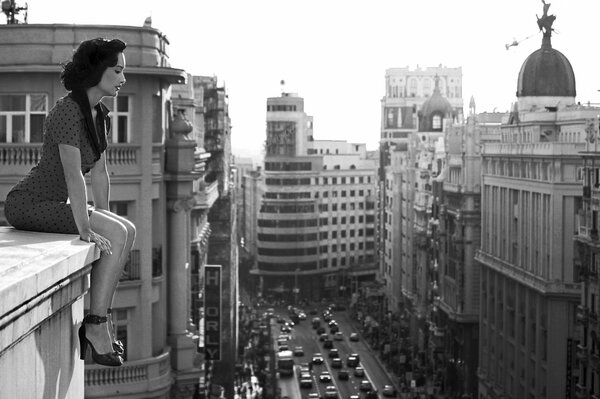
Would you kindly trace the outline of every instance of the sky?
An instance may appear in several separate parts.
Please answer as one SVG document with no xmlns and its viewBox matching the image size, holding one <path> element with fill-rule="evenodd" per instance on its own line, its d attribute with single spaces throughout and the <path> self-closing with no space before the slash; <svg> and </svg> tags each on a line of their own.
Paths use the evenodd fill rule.
<svg viewBox="0 0 600 399">
<path fill-rule="evenodd" d="M 170 40 L 170 65 L 196 75 L 216 76 L 225 86 L 229 97 L 229 112 L 232 123 L 232 148 L 235 155 L 260 157 L 265 135 L 267 98 L 281 96 L 281 80 L 285 81 L 284 91 L 295 93 L 304 98 L 306 112 L 314 117 L 314 137 L 318 140 L 344 140 L 354 143 L 366 143 L 369 150 L 377 149 L 380 133 L 381 99 L 385 95 L 385 69 L 398 67 L 423 68 L 436 66 L 461 67 L 463 75 L 463 100 L 467 111 L 470 98 L 474 96 L 477 112 L 507 111 L 516 100 L 517 79 L 520 68 L 527 56 L 540 47 L 542 35 L 537 26 L 536 15 L 543 15 L 542 0 L 394 0 L 209 0 L 160 1 L 156 0 L 28 0 L 28 23 L 55 23 L 142 26 L 146 17 L 152 16 L 152 27 L 161 31 Z M 569 59 L 575 72 L 578 102 L 600 103 L 597 38 L 595 29 L 600 11 L 600 0 L 550 0 L 549 14 L 556 15 L 552 45 Z M 516 40 L 521 43 L 506 50 L 505 45 Z"/>
</svg>

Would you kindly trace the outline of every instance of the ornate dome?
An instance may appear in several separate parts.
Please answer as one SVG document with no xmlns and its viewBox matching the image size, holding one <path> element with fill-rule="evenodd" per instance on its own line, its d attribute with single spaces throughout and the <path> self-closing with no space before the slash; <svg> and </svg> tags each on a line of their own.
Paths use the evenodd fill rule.
<svg viewBox="0 0 600 399">
<path fill-rule="evenodd" d="M 553 15 L 548 15 L 548 10 L 551 5 L 544 2 L 544 12 L 542 17 L 538 17 L 537 25 L 543 32 L 543 38 L 541 48 L 533 52 L 524 62 L 519 73 L 518 80 L 517 97 L 541 96 L 554 97 L 575 97 L 576 93 L 575 76 L 571 65 L 568 59 L 560 52 L 552 48 L 551 41 L 551 37 L 553 29 L 552 25 L 556 17 Z"/>
<path fill-rule="evenodd" d="M 435 81 L 435 87 L 432 95 L 423 103 L 419 112 L 419 131 L 441 131 L 443 127 L 440 123 L 445 117 L 453 117 L 454 110 L 449 101 L 444 97 L 442 95 L 439 89 L 439 78 L 436 74 Z M 439 118 L 439 123 L 434 122 L 434 118 Z"/>
<path fill-rule="evenodd" d="M 524 62 L 519 73 L 518 80 L 517 97 L 538 96 L 545 96 L 576 97 L 575 75 L 569 60 L 560 52 L 552 48 L 550 44 L 546 46 L 543 43 L 541 48 L 532 53 Z"/>
</svg>

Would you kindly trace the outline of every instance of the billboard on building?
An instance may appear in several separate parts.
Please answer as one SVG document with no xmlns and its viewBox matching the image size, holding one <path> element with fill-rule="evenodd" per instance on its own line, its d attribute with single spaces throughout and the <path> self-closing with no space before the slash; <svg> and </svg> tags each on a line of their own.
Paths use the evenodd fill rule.
<svg viewBox="0 0 600 399">
<path fill-rule="evenodd" d="M 206 360 L 221 360 L 221 356 L 222 302 L 221 294 L 222 290 L 222 273 L 221 266 L 217 265 L 205 265 L 204 282 L 204 313 L 205 317 L 204 328 L 204 333 L 205 341 L 204 343 Z"/>
</svg>

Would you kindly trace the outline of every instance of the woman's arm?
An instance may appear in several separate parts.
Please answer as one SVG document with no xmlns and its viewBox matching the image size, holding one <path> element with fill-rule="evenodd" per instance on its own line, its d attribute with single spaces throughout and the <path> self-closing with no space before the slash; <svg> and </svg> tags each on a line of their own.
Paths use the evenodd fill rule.
<svg viewBox="0 0 600 399">
<path fill-rule="evenodd" d="M 109 210 L 110 186 L 110 181 L 106 164 L 106 152 L 104 152 L 91 170 L 91 181 L 95 207 L 99 209 Z"/>
<path fill-rule="evenodd" d="M 86 232 L 91 231 L 87 207 L 87 196 L 85 180 L 81 171 L 81 161 L 80 150 L 74 146 L 63 144 L 58 144 L 60 156 L 68 191 L 69 198 L 74 219 L 81 236 Z"/>
<path fill-rule="evenodd" d="M 59 152 L 67 186 L 71 209 L 81 239 L 87 242 L 93 242 L 97 244 L 101 251 L 105 251 L 111 254 L 110 245 L 110 241 L 99 234 L 92 231 L 89 218 L 87 204 L 87 193 L 85 180 L 81 171 L 81 161 L 80 150 L 76 147 L 65 144 L 58 144 Z"/>
</svg>

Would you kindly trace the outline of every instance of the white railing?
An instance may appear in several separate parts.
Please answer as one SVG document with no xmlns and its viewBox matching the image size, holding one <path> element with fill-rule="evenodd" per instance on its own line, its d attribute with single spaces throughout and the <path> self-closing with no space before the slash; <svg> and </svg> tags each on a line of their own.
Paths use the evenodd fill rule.
<svg viewBox="0 0 600 399">
<path fill-rule="evenodd" d="M 170 358 L 170 351 L 168 347 L 160 356 L 134 361 L 127 361 L 120 367 L 109 368 L 93 364 L 86 364 L 84 381 L 86 393 L 86 397 L 110 397 L 110 392 L 118 392 L 123 391 L 124 386 L 128 386 L 127 391 L 134 391 L 138 393 L 151 392 L 169 385 L 171 377 Z"/>
<path fill-rule="evenodd" d="M 107 150 L 107 161 L 109 165 L 122 166 L 127 166 L 136 165 L 138 162 L 138 155 L 140 146 L 136 145 L 126 144 L 110 144 Z"/>
</svg>

